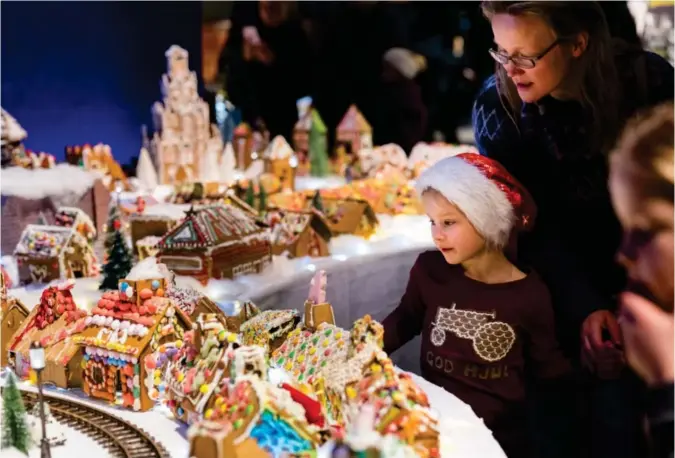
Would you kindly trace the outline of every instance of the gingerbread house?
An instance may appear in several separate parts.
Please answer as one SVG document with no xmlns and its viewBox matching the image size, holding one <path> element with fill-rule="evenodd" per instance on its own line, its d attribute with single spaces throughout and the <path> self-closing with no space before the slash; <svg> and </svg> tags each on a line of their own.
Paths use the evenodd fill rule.
<svg viewBox="0 0 675 458">
<path fill-rule="evenodd" d="M 298 159 L 294 151 L 285 139 L 279 135 L 274 138 L 263 155 L 265 173 L 273 174 L 280 179 L 280 191 L 293 191 L 295 188 L 295 181 L 296 169 L 298 165 Z"/>
<path fill-rule="evenodd" d="M 87 144 L 83 145 L 67 146 L 65 150 L 66 160 L 70 164 L 83 167 L 86 170 L 99 171 L 103 176 L 103 182 L 109 191 L 114 191 L 119 188 L 126 191 L 131 190 L 130 184 L 120 165 L 115 159 L 112 153 L 110 145 L 99 143 L 93 146 Z"/>
<path fill-rule="evenodd" d="M 2 238 L 1 243 L 3 254 L 10 254 L 12 248 L 16 246 L 23 230 L 29 224 L 35 224 L 42 215 L 46 216 L 50 224 L 54 222 L 54 216 L 58 208 L 63 206 L 80 208 L 91 218 L 99 234 L 104 227 L 107 217 L 110 194 L 101 181 L 100 174 L 67 164 L 58 164 L 54 168 L 29 170 L 17 167 L 11 167 L 3 170 L 2 181 Z"/>
<path fill-rule="evenodd" d="M 91 219 L 82 209 L 74 207 L 59 207 L 54 217 L 55 225 L 61 227 L 72 228 L 76 231 L 91 244 L 96 240 L 97 233 L 96 227 Z"/>
<path fill-rule="evenodd" d="M 363 115 L 355 105 L 351 105 L 337 127 L 336 134 L 336 141 L 337 145 L 345 145 L 348 154 L 357 155 L 361 149 L 368 149 L 373 147 L 372 136 L 372 128 Z"/>
<path fill-rule="evenodd" d="M 238 334 L 241 330 L 241 325 L 249 320 L 255 316 L 261 313 L 259 309 L 253 302 L 249 301 L 245 301 L 242 303 L 236 303 L 236 305 L 240 305 L 239 311 L 233 316 L 226 316 L 227 329 L 232 332 L 237 332 Z"/>
<path fill-rule="evenodd" d="M 8 355 L 7 353 L 9 341 L 29 314 L 28 310 L 19 299 L 7 296 L 7 283 L 4 272 L 0 276 L 0 366 L 7 366 L 8 362 Z"/>
<path fill-rule="evenodd" d="M 330 196 L 329 192 L 324 198 L 324 192 L 321 192 L 321 197 L 323 209 L 323 213 L 333 235 L 350 234 L 367 238 L 371 236 L 380 224 L 372 207 L 366 200 L 359 198 L 341 198 Z M 307 207 L 311 207 L 311 199 L 307 198 Z"/>
<path fill-rule="evenodd" d="M 216 126 L 211 124 L 208 105 L 198 94 L 198 83 L 196 73 L 189 70 L 188 60 L 189 54 L 185 49 L 173 45 L 165 53 L 167 61 L 167 72 L 162 76 L 161 85 L 163 101 L 154 104 L 155 132 L 150 146 L 158 167 L 158 177 L 160 184 L 173 184 L 201 180 L 208 172 L 207 157 L 219 157 L 224 147 L 221 136 Z"/>
<path fill-rule="evenodd" d="M 233 386 L 226 386 L 217 401 L 219 409 L 214 409 L 213 419 L 194 424 L 188 432 L 190 443 L 190 456 L 204 458 L 262 458 L 270 456 L 285 456 L 289 454 L 314 451 L 321 440 L 316 428 L 307 420 L 305 407 L 293 398 L 294 391 L 292 387 L 280 387 L 255 377 L 241 376 Z"/>
<path fill-rule="evenodd" d="M 141 255 L 141 248 L 138 243 L 142 240 L 145 241 L 140 245 L 145 245 L 145 251 L 144 255 L 151 255 L 154 251 L 154 247 L 159 240 L 182 220 L 190 207 L 186 205 L 169 204 L 161 203 L 144 207 L 143 211 L 130 214 L 128 218 L 132 245 L 137 254 Z M 153 240 L 148 238 L 153 236 Z"/>
<path fill-rule="evenodd" d="M 270 245 L 268 232 L 257 224 L 256 220 L 233 205 L 215 204 L 189 211 L 183 221 L 166 234 L 157 245 L 159 261 L 165 264 L 177 274 L 191 276 L 206 284 L 209 278 L 233 278 L 244 274 L 261 272 L 271 261 Z"/>
<path fill-rule="evenodd" d="M 32 283 L 47 283 L 53 280 L 62 279 L 60 280 L 97 276 L 99 272 L 99 266 L 93 250 L 88 241 L 73 227 L 29 225 L 24 231 L 14 253 L 18 264 L 20 281 L 25 284 Z"/>
<path fill-rule="evenodd" d="M 84 327 L 84 323 L 87 312 L 77 307 L 71 293 L 72 284 L 65 284 L 58 286 L 50 286 L 42 292 L 40 303 L 33 308 L 9 340 L 7 347 L 8 364 L 13 365 L 17 375 L 24 377 L 28 375 L 30 368 L 29 350 L 32 342 L 39 342 L 45 349 L 45 358 L 46 364 L 42 374 L 43 383 L 50 383 L 62 388 L 73 388 L 80 387 L 82 380 L 81 355 L 74 339 Z"/>
<path fill-rule="evenodd" d="M 164 279 L 157 278 L 134 281 L 127 279 L 121 281 L 119 291 L 106 291 L 86 320 L 82 333 L 73 340 L 81 347 L 85 362 L 83 372 L 83 389 L 87 395 L 122 405 L 137 411 L 145 411 L 151 409 L 158 397 L 154 384 L 156 374 L 144 364 L 146 356 L 158 351 L 161 345 L 182 341 L 185 329 L 191 329 L 191 320 L 170 300 L 160 296 Z"/>
<path fill-rule="evenodd" d="M 158 358 L 150 356 L 146 359 L 146 364 L 151 369 L 163 366 L 162 358 L 166 358 L 166 389 L 169 407 L 177 419 L 189 424 L 212 416 L 216 394 L 222 381 L 230 376 L 231 364 L 234 359 L 235 350 L 240 347 L 239 335 L 227 331 L 225 322 L 219 314 L 200 314 L 196 320 L 191 331 L 186 332 L 181 348 L 169 348 L 157 354 Z"/>
<path fill-rule="evenodd" d="M 330 255 L 329 244 L 332 235 L 330 227 L 322 214 L 315 210 L 298 211 L 274 209 L 266 213 L 266 221 L 270 228 L 270 238 L 272 245 L 272 253 L 277 256 L 287 252 L 290 257 L 302 257 L 306 256 L 317 257 L 322 257 Z"/>
<path fill-rule="evenodd" d="M 400 178 L 398 179 L 368 179 L 355 181 L 350 185 L 360 197 L 367 201 L 373 207 L 375 214 L 388 214 L 392 215 L 403 214 L 419 215 L 425 212 L 414 188 L 407 179 Z"/>
<path fill-rule="evenodd" d="M 191 287 L 184 287 L 170 286 L 166 292 L 166 297 L 170 299 L 188 316 L 195 321 L 200 315 L 207 314 L 222 316 L 225 320 L 224 314 L 215 302 L 199 291 Z M 238 332 L 238 328 L 235 330 Z"/>
</svg>

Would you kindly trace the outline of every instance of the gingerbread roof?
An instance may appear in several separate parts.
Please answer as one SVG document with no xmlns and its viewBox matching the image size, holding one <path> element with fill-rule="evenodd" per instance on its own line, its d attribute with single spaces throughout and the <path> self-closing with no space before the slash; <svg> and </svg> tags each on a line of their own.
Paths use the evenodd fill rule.
<svg viewBox="0 0 675 458">
<path fill-rule="evenodd" d="M 295 152 L 283 136 L 277 134 L 270 143 L 266 150 L 264 154 L 264 158 L 273 160 L 280 159 L 289 159 L 295 156 Z"/>
<path fill-rule="evenodd" d="M 219 395 L 221 399 L 218 403 L 226 407 L 213 412 L 217 421 L 232 425 L 229 429 L 234 438 L 235 446 L 250 438 L 255 439 L 259 447 L 265 450 L 273 456 L 281 456 L 282 452 L 299 453 L 314 449 L 318 441 L 318 435 L 313 427 L 308 423 L 303 406 L 295 401 L 288 390 L 251 376 L 241 376 L 231 388 L 226 387 Z"/>
<path fill-rule="evenodd" d="M 3 298 L 0 302 L 0 322 L 6 314 L 11 310 L 15 308 L 19 309 L 24 316 L 28 316 L 30 312 L 20 300 L 16 298 L 12 297 Z"/>
<path fill-rule="evenodd" d="M 96 228 L 90 217 L 82 209 L 75 207 L 59 207 L 55 216 L 55 225 L 61 227 L 74 228 L 79 231 L 85 230 L 83 231 L 91 233 L 95 238 L 96 232 Z"/>
<path fill-rule="evenodd" d="M 297 328 L 290 333 L 284 343 L 272 353 L 271 363 L 283 369 L 295 378 L 298 382 L 311 384 L 321 370 L 334 360 L 343 361 L 347 359 L 350 332 L 328 323 L 322 323 L 315 332 L 301 330 Z"/>
<path fill-rule="evenodd" d="M 200 327 L 185 333 L 184 344 L 181 348 L 167 350 L 170 360 L 166 369 L 168 384 L 174 399 L 180 399 L 187 398 L 196 413 L 202 415 L 210 398 L 218 388 L 222 379 L 230 376 L 226 369 L 233 358 L 235 346 L 240 344 L 238 335 L 227 331 L 223 321 L 217 314 L 201 314 L 198 318 L 196 324 Z M 199 339 L 198 348 L 196 339 Z"/>
<path fill-rule="evenodd" d="M 36 225 L 30 224 L 24 229 L 14 252 L 14 256 L 25 256 L 35 258 L 51 258 L 58 257 L 73 237 L 80 236 L 71 228 L 67 227 L 40 225 Z"/>
<path fill-rule="evenodd" d="M 191 248 L 202 248 L 215 247 L 219 245 L 240 240 L 249 236 L 261 234 L 263 230 L 252 217 L 233 205 L 219 203 L 190 210 L 183 221 L 167 233 L 157 245 L 159 250 L 176 248 L 180 249 Z"/>
<path fill-rule="evenodd" d="M 337 128 L 338 131 L 356 131 L 366 133 L 372 132 L 372 128 L 363 115 L 355 105 L 351 105 L 339 124 Z"/>
<path fill-rule="evenodd" d="M 299 318 L 298 310 L 292 309 L 286 310 L 266 310 L 254 316 L 242 324 L 240 328 L 243 338 L 244 345 L 259 345 L 264 346 L 267 342 L 288 332 L 295 327 Z"/>
<path fill-rule="evenodd" d="M 162 337 L 162 327 L 181 324 L 180 329 L 191 328 L 191 321 L 170 299 L 159 297 L 154 297 L 145 300 L 141 306 L 122 298 L 119 291 L 109 291 L 104 293 L 97 305 L 85 319 L 83 332 L 74 340 L 79 344 L 111 351 L 132 357 L 138 357 L 149 345 L 154 351 L 159 345 L 159 341 Z"/>
<path fill-rule="evenodd" d="M 80 333 L 84 327 L 84 318 L 88 312 L 78 308 L 74 302 L 69 286 L 52 286 L 45 289 L 42 294 L 40 303 L 34 307 L 12 337 L 8 343 L 8 350 L 24 354 L 28 352 L 32 342 L 39 341 L 45 349 L 45 356 L 46 360 L 54 361 L 65 366 L 79 349 L 72 338 Z"/>
<path fill-rule="evenodd" d="M 267 222 L 271 227 L 270 237 L 273 244 L 282 245 L 292 244 L 308 225 L 318 233 L 323 238 L 328 242 L 332 235 L 328 224 L 323 215 L 313 209 L 303 211 L 285 210 L 280 209 L 268 212 L 267 217 Z"/>
<path fill-rule="evenodd" d="M 199 305 L 201 309 L 207 309 L 208 313 L 223 314 L 215 302 L 199 291 L 191 287 L 179 287 L 173 286 L 167 289 L 166 293 L 166 297 L 172 300 L 176 306 L 180 308 L 187 316 L 192 316 Z"/>
</svg>

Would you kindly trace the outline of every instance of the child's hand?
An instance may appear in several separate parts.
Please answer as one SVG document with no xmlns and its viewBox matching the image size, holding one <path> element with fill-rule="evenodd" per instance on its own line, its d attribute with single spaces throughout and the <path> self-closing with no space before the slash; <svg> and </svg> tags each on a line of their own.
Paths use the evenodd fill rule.
<svg viewBox="0 0 675 458">
<path fill-rule="evenodd" d="M 624 293 L 621 298 L 620 324 L 624 334 L 628 363 L 645 381 L 650 387 L 665 383 L 672 383 L 674 378 L 674 363 L 675 355 L 673 315 L 664 311 L 656 305 L 640 296 L 630 293 Z"/>
</svg>

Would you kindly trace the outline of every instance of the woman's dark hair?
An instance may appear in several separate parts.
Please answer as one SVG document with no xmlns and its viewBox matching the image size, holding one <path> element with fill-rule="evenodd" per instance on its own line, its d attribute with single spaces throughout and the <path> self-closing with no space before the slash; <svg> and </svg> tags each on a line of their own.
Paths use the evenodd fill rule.
<svg viewBox="0 0 675 458">
<path fill-rule="evenodd" d="M 608 152 L 613 145 L 619 130 L 619 110 L 620 84 L 614 60 L 614 48 L 604 13 L 597 2 L 579 1 L 482 1 L 481 8 L 484 15 L 490 21 L 494 15 L 505 14 L 516 16 L 534 16 L 543 19 L 551 28 L 559 40 L 574 40 L 581 33 L 586 33 L 588 37 L 587 49 L 573 64 L 570 70 L 577 75 L 574 79 L 579 98 L 586 114 L 586 120 L 592 128 L 590 138 L 592 151 Z M 515 86 L 506 73 L 502 65 L 497 64 L 496 69 L 497 86 L 500 94 L 508 103 L 508 112 L 517 118 L 522 102 Z"/>
</svg>

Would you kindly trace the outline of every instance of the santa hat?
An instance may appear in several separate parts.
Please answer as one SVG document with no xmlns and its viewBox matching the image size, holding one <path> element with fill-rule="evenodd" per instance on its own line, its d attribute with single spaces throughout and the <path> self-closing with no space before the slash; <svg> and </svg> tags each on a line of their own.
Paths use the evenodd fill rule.
<svg viewBox="0 0 675 458">
<path fill-rule="evenodd" d="M 505 248 L 513 230 L 526 230 L 532 227 L 536 214 L 536 205 L 526 189 L 499 163 L 485 156 L 474 153 L 464 153 L 452 157 L 444 158 L 423 172 L 416 181 L 415 187 L 419 195 L 430 189 L 437 191 L 460 209 L 478 232 L 492 247 Z"/>
</svg>

